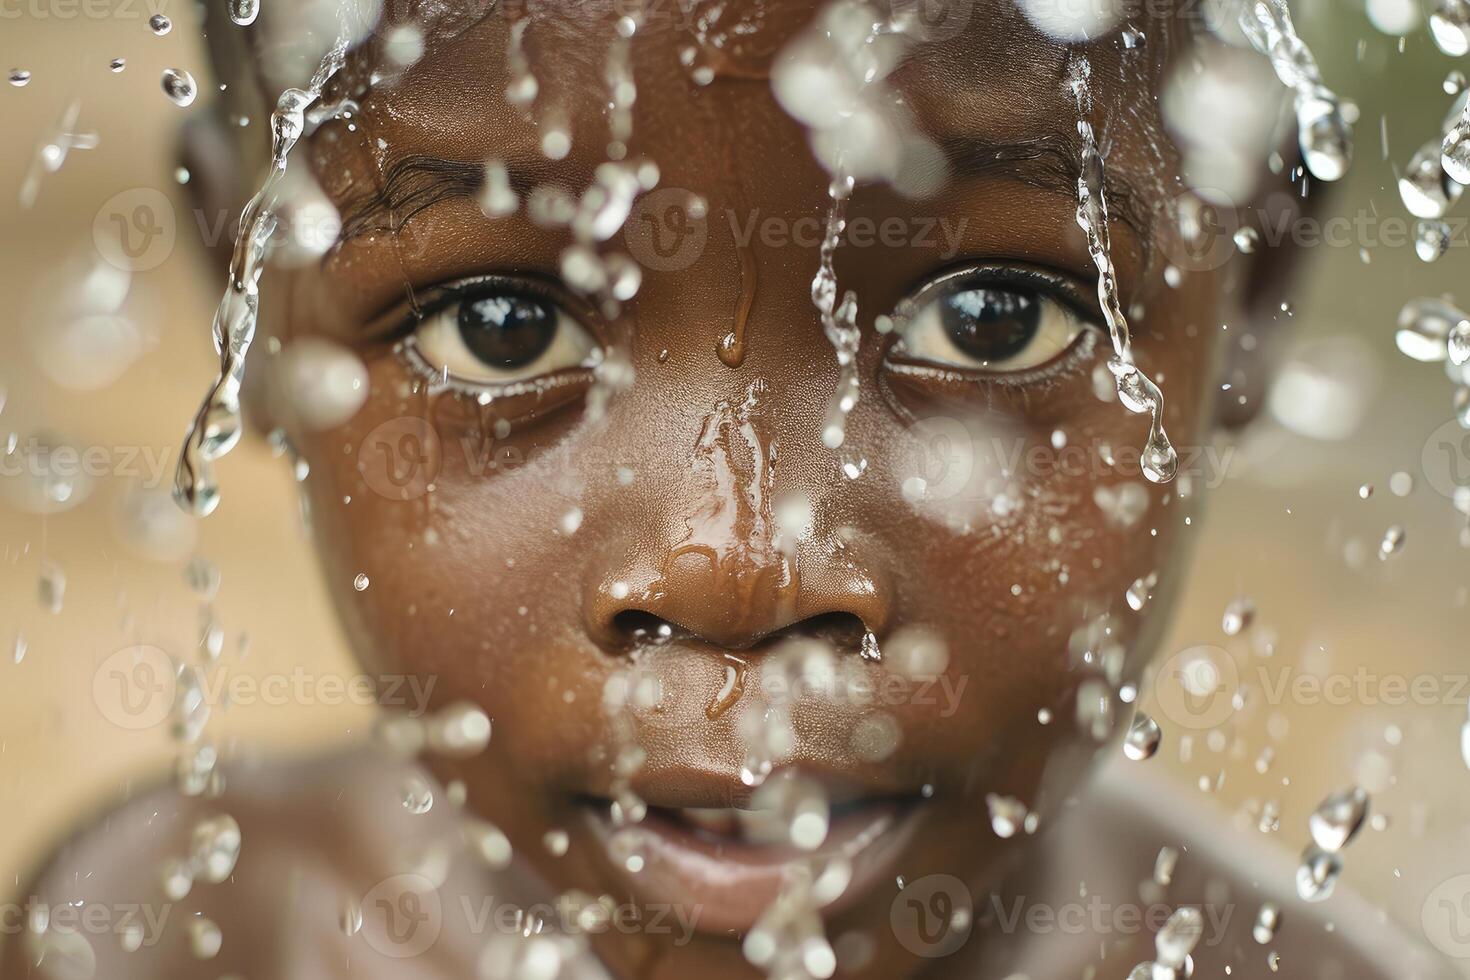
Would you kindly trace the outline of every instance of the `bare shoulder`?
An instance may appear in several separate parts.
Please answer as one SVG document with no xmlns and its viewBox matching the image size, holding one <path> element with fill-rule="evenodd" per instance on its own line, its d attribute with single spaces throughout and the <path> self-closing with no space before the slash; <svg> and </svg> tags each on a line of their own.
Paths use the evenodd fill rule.
<svg viewBox="0 0 1470 980">
<path fill-rule="evenodd" d="M 247 977 L 394 976 L 399 961 L 363 941 L 353 920 L 363 899 L 396 874 L 416 874 L 438 886 L 451 861 L 436 852 L 452 835 L 453 821 L 441 814 L 409 814 L 402 805 L 403 784 L 418 773 L 366 750 L 303 761 L 228 769 L 224 793 L 214 799 L 188 798 L 169 785 L 134 797 L 80 831 L 54 852 L 8 907 L 0 969 L 2 980 L 149 977 Z M 460 953 L 448 942 L 416 961 L 423 967 L 452 960 Z"/>
<path fill-rule="evenodd" d="M 1196 976 L 1227 976 L 1249 980 L 1288 976 L 1305 980 L 1447 980 L 1460 975 L 1446 960 L 1362 896 L 1341 883 L 1326 901 L 1308 903 L 1298 897 L 1295 884 L 1298 855 L 1274 838 L 1237 828 L 1205 794 L 1191 793 L 1154 768 L 1126 763 L 1107 766 L 1055 821 L 1050 829 L 1043 883 L 1033 890 L 1047 897 L 1039 914 L 1026 899 L 986 910 L 990 925 L 1008 915 L 1011 930 L 1052 931 L 1056 941 L 1045 943 L 1049 965 L 1031 976 L 1075 976 L 1090 963 L 1098 976 L 1125 976 L 1135 964 L 1154 959 L 1154 935 L 1173 910 L 1189 905 L 1199 911 L 1203 929 L 1192 953 Z"/>
</svg>

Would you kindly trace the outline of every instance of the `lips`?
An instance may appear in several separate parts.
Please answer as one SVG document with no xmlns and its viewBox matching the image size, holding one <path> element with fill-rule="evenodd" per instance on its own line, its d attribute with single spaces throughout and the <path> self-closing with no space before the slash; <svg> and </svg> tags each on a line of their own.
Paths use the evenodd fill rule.
<svg viewBox="0 0 1470 980">
<path fill-rule="evenodd" d="M 851 879 L 844 891 L 824 907 L 827 914 L 837 914 L 892 872 L 924 812 L 917 794 L 869 793 L 843 781 L 784 774 L 754 792 L 734 778 L 702 771 L 677 780 L 666 773 L 641 789 L 649 811 L 635 831 L 644 865 L 636 872 L 619 867 L 627 888 L 648 904 L 673 906 L 703 933 L 744 933 L 779 896 L 789 868 L 796 862 L 811 861 L 821 867 L 839 859 L 851 865 Z M 594 835 L 607 845 L 617 831 L 606 801 L 586 799 L 582 808 Z"/>
</svg>

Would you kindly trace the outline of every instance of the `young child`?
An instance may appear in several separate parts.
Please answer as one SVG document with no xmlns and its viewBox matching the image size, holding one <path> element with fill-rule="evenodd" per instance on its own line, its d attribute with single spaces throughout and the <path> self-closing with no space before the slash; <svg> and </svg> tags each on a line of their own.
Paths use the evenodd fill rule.
<svg viewBox="0 0 1470 980">
<path fill-rule="evenodd" d="M 411 679 L 433 694 L 428 719 L 387 721 L 381 747 L 310 764 L 229 770 L 221 796 L 145 793 L 59 851 L 25 893 L 48 903 L 139 903 L 163 924 L 117 937 L 68 934 L 32 921 L 5 942 L 4 976 L 117 978 L 941 976 L 966 977 L 1446 977 L 1445 971 L 1345 887 L 1320 907 L 1296 898 L 1296 854 L 1236 829 L 1121 747 L 1182 570 L 1200 473 L 1156 483 L 1140 471 L 1149 422 L 1117 401 L 1096 263 L 1076 219 L 1088 121 L 1104 158 L 1111 258 L 1138 365 L 1164 392 L 1163 428 L 1182 451 L 1254 410 L 1260 370 L 1244 378 L 1221 323 L 1250 325 L 1265 349 L 1289 260 L 1285 245 L 1210 263 L 1180 244 L 1186 147 L 1166 126 L 1160 98 L 1178 68 L 1211 60 L 1270 71 L 1211 35 L 1197 7 L 973 3 L 527 2 L 390 5 L 329 82 L 287 177 L 318 188 L 343 220 L 331 249 L 264 273 L 247 409 L 310 467 L 304 488 L 327 582 L 366 673 Z M 283 87 L 303 84 L 327 46 L 319 5 L 268 2 L 250 27 L 211 4 L 208 36 L 227 89 L 213 123 L 191 128 L 185 149 L 197 194 L 241 208 L 263 163 L 263 126 L 228 127 L 231 112 L 262 122 Z M 325 421 L 283 366 L 310 348 L 321 364 L 362 366 L 366 400 Z M 1267 168 L 1265 144 L 1249 147 L 1243 212 L 1294 185 Z M 224 814 L 241 829 L 239 861 L 198 825 Z M 1128 738 L 1136 756 L 1152 754 L 1147 720 Z"/>
</svg>

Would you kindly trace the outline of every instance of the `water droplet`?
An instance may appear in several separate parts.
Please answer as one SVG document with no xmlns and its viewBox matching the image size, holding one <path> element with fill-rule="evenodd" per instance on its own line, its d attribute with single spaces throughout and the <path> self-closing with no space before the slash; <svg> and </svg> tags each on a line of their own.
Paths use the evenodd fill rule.
<svg viewBox="0 0 1470 980">
<path fill-rule="evenodd" d="M 199 916 L 191 920 L 188 928 L 191 954 L 198 959 L 212 959 L 218 954 L 222 946 L 222 933 L 217 924 L 205 917 Z"/>
<path fill-rule="evenodd" d="M 1152 717 L 1142 712 L 1137 712 L 1123 744 L 1125 755 L 1133 761 L 1144 761 L 1153 757 L 1159 748 L 1162 737 L 1160 726 Z"/>
<path fill-rule="evenodd" d="M 163 14 L 156 14 L 149 18 L 148 25 L 151 31 L 157 36 L 163 36 L 168 34 L 172 29 L 172 22 L 170 18 Z"/>
<path fill-rule="evenodd" d="M 1001 838 L 1011 838 L 1023 828 L 1029 815 L 1025 805 L 1014 797 L 991 793 L 986 795 L 986 802 L 993 831 Z"/>
<path fill-rule="evenodd" d="M 115 58 L 110 61 L 109 66 L 110 71 L 115 74 L 123 72 L 126 67 L 126 58 Z"/>
<path fill-rule="evenodd" d="M 203 880 L 213 883 L 223 882 L 233 873 L 241 848 L 242 839 L 240 827 L 231 816 L 220 814 L 200 821 L 194 828 L 191 856 L 192 865 Z"/>
<path fill-rule="evenodd" d="M 1203 934 L 1204 921 L 1199 909 L 1186 906 L 1176 909 L 1155 936 L 1156 957 L 1160 964 L 1174 970 L 1184 969 L 1185 962 Z"/>
<path fill-rule="evenodd" d="M 1308 902 L 1325 901 L 1332 893 L 1342 870 L 1342 861 L 1337 855 L 1312 846 L 1304 853 L 1296 875 L 1296 884 L 1299 897 Z"/>
<path fill-rule="evenodd" d="M 1420 260 L 1429 263 L 1436 261 L 1447 251 L 1451 243 L 1452 230 L 1448 223 L 1440 220 L 1419 220 L 1415 226 L 1415 252 Z"/>
<path fill-rule="evenodd" d="M 1369 804 L 1368 794 L 1359 787 L 1354 786 L 1331 794 L 1323 801 L 1309 818 L 1309 829 L 1316 846 L 1325 852 L 1337 852 L 1350 842 L 1360 829 L 1367 815 Z"/>
<path fill-rule="evenodd" d="M 1399 553 L 1403 548 L 1405 541 L 1405 531 L 1400 525 L 1394 525 L 1388 528 L 1379 546 L 1378 553 L 1380 560 L 1385 560 Z"/>
<path fill-rule="evenodd" d="M 419 815 L 427 813 L 432 809 L 434 798 L 432 789 L 428 783 L 423 777 L 416 774 L 412 774 L 405 779 L 401 792 L 401 801 L 405 810 L 412 814 Z"/>
<path fill-rule="evenodd" d="M 490 741 L 492 730 L 491 720 L 479 706 L 471 702 L 458 702 L 448 706 L 438 713 L 427 726 L 427 738 L 430 749 L 445 756 L 463 758 L 473 757 L 484 751 Z"/>
<path fill-rule="evenodd" d="M 254 23 L 258 16 L 260 7 L 260 0 L 229 0 L 229 12 L 231 20 L 238 26 L 248 26 Z"/>
<path fill-rule="evenodd" d="M 369 577 L 364 573 L 358 573 L 353 580 L 353 588 L 358 592 L 363 592 L 369 587 L 370 583 Z"/>
<path fill-rule="evenodd" d="M 1258 912 L 1252 931 L 1253 938 L 1259 945 L 1266 945 L 1273 942 L 1280 924 L 1280 910 L 1275 904 L 1268 902 L 1262 905 Z"/>
<path fill-rule="evenodd" d="M 1436 138 L 1426 143 L 1414 154 L 1398 182 L 1400 196 L 1406 208 L 1417 217 L 1427 219 L 1441 219 L 1464 191 L 1462 185 L 1450 179 L 1444 170 L 1441 161 L 1441 142 Z"/>
<path fill-rule="evenodd" d="M 1470 4 L 1463 0 L 1439 0 L 1429 19 L 1430 32 L 1436 44 L 1445 55 L 1458 57 L 1470 52 Z"/>
<path fill-rule="evenodd" d="M 11 85 L 18 88 L 26 86 L 30 81 L 32 77 L 32 73 L 28 70 L 22 69 L 12 69 L 8 76 L 8 80 Z"/>
<path fill-rule="evenodd" d="M 169 68 L 162 73 L 162 86 L 165 93 L 175 104 L 181 107 L 191 106 L 197 96 L 197 88 L 194 78 L 186 70 Z"/>
<path fill-rule="evenodd" d="M 57 565 L 48 561 L 42 564 L 39 582 L 39 596 L 41 607 L 53 614 L 59 614 L 63 607 L 67 581 L 64 571 Z"/>
<path fill-rule="evenodd" d="M 1234 233 L 1233 240 L 1238 250 L 1246 255 L 1254 252 L 1259 241 L 1259 234 L 1253 226 L 1243 226 Z"/>
<path fill-rule="evenodd" d="M 1236 636 L 1249 627 L 1253 621 L 1256 610 L 1254 602 L 1250 599 L 1245 597 L 1238 597 L 1227 604 L 1222 619 L 1222 629 L 1227 636 Z"/>
<path fill-rule="evenodd" d="M 548 852 L 555 857 L 565 856 L 569 848 L 569 836 L 565 830 L 551 829 L 543 837 L 543 844 Z"/>
<path fill-rule="evenodd" d="M 1389 481 L 1389 489 L 1395 496 L 1405 497 L 1412 493 L 1415 484 L 1413 476 L 1409 473 L 1404 471 L 1398 471 L 1391 475 Z"/>
</svg>

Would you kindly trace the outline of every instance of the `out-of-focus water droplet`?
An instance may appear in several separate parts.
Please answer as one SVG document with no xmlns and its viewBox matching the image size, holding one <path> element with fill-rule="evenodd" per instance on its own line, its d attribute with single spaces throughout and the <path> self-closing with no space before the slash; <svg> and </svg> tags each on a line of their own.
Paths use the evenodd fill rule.
<svg viewBox="0 0 1470 980">
<path fill-rule="evenodd" d="M 1457 95 L 1466 88 L 1467 82 L 1465 74 L 1459 70 L 1455 69 L 1450 71 L 1445 78 L 1442 84 L 1443 90 L 1450 95 Z"/>
<path fill-rule="evenodd" d="M 1144 761 L 1153 757 L 1157 752 L 1162 739 L 1162 733 L 1159 725 L 1152 717 L 1140 711 L 1135 716 L 1123 744 L 1125 755 L 1133 761 Z"/>
<path fill-rule="evenodd" d="M 1401 353 L 1413 359 L 1428 363 L 1444 361 L 1449 355 L 1449 336 L 1458 325 L 1469 322 L 1465 313 L 1452 304 L 1438 298 L 1421 298 L 1408 301 L 1399 314 L 1395 342 Z"/>
<path fill-rule="evenodd" d="M 564 856 L 569 848 L 569 837 L 566 831 L 557 829 L 547 830 L 543 837 L 543 845 L 550 854 L 556 857 Z"/>
<path fill-rule="evenodd" d="M 1390 476 L 1389 485 L 1390 490 L 1395 496 L 1405 497 L 1412 493 L 1415 483 L 1413 476 L 1405 471 L 1397 471 Z"/>
<path fill-rule="evenodd" d="M 1227 604 L 1222 617 L 1222 630 L 1228 636 L 1234 636 L 1238 635 L 1250 626 L 1255 616 L 1256 608 L 1252 599 L 1245 597 L 1238 597 Z"/>
<path fill-rule="evenodd" d="M 1274 903 L 1265 902 L 1259 910 L 1252 931 L 1253 938 L 1259 945 L 1267 945 L 1273 941 L 1279 928 L 1280 922 L 1280 910 Z"/>
<path fill-rule="evenodd" d="M 1158 575 L 1156 572 L 1136 579 L 1125 592 L 1125 599 L 1130 608 L 1134 611 L 1141 611 L 1151 597 L 1152 593 L 1158 582 Z"/>
<path fill-rule="evenodd" d="M 11 85 L 18 88 L 26 86 L 30 81 L 32 77 L 32 73 L 28 70 L 22 69 L 12 69 L 8 75 L 8 80 Z"/>
<path fill-rule="evenodd" d="M 438 713 L 426 726 L 428 744 L 431 750 L 442 755 L 461 758 L 471 757 L 480 753 L 488 746 L 491 736 L 492 728 L 490 719 L 479 706 L 471 702 L 458 702 L 448 706 Z"/>
<path fill-rule="evenodd" d="M 212 959 L 218 954 L 222 946 L 223 937 L 219 926 L 208 918 L 200 916 L 190 920 L 188 929 L 191 953 L 195 958 L 203 960 Z"/>
<path fill-rule="evenodd" d="M 463 831 L 467 840 L 477 855 L 493 870 L 503 870 L 510 866 L 513 855 L 513 848 L 508 838 L 499 828 L 487 822 L 473 819 L 466 822 Z"/>
<path fill-rule="evenodd" d="M 162 87 L 168 98 L 180 107 L 186 107 L 192 105 L 197 96 L 197 86 L 191 74 L 185 70 L 169 68 L 162 73 Z"/>
<path fill-rule="evenodd" d="M 1415 252 L 1420 260 L 1429 263 L 1437 261 L 1450 247 L 1452 231 L 1448 223 L 1440 220 L 1419 220 L 1415 226 Z"/>
<path fill-rule="evenodd" d="M 192 843 L 192 863 L 197 873 L 203 880 L 213 883 L 224 882 L 233 872 L 240 853 L 242 841 L 241 829 L 236 821 L 228 815 L 220 814 L 200 821 L 194 828 Z"/>
<path fill-rule="evenodd" d="M 160 871 L 160 880 L 164 894 L 171 901 L 180 901 L 190 893 L 194 882 L 193 872 L 188 863 L 182 860 L 172 859 L 165 862 Z"/>
<path fill-rule="evenodd" d="M 360 592 L 366 591 L 370 584 L 369 577 L 364 573 L 358 573 L 353 580 L 353 587 L 355 591 Z"/>
<path fill-rule="evenodd" d="M 1463 192 L 1463 186 L 1447 176 L 1441 162 L 1441 142 L 1436 138 L 1426 143 L 1414 154 L 1398 182 L 1400 196 L 1406 208 L 1417 217 L 1427 219 L 1442 218 Z"/>
<path fill-rule="evenodd" d="M 1253 226 L 1243 226 L 1234 233 L 1233 240 L 1238 250 L 1246 255 L 1254 252 L 1259 242 L 1259 233 Z"/>
<path fill-rule="evenodd" d="M 1458 57 L 1470 52 L 1470 4 L 1463 0 L 1439 0 L 1429 18 L 1430 32 L 1436 44 L 1447 56 Z"/>
<path fill-rule="evenodd" d="M 42 564 L 39 580 L 39 597 L 42 608 L 53 614 L 59 614 L 63 607 L 67 582 L 64 570 L 53 562 L 47 561 Z"/>
<path fill-rule="evenodd" d="M 1324 799 L 1309 818 L 1309 829 L 1316 846 L 1324 851 L 1336 853 L 1350 842 L 1360 829 L 1368 813 L 1369 801 L 1367 793 L 1359 787 L 1355 786 L 1335 792 Z"/>
<path fill-rule="evenodd" d="M 1386 560 L 1401 552 L 1405 542 L 1405 531 L 1401 525 L 1393 525 L 1387 529 L 1379 546 L 1378 553 L 1380 560 Z"/>
<path fill-rule="evenodd" d="M 429 812 L 433 805 L 434 799 L 433 791 L 426 779 L 417 774 L 412 774 L 406 778 L 401 791 L 401 801 L 405 810 L 412 814 L 421 815 Z"/>
<path fill-rule="evenodd" d="M 232 22 L 238 26 L 249 26 L 254 23 L 258 16 L 260 8 L 260 0 L 229 0 L 229 14 Z"/>
<path fill-rule="evenodd" d="M 1365 483 L 1360 486 L 1358 490 L 1358 495 L 1360 499 L 1367 500 L 1372 496 L 1374 489 L 1372 485 Z"/>
<path fill-rule="evenodd" d="M 1182 970 L 1187 959 L 1203 934 L 1204 920 L 1199 910 L 1189 905 L 1176 909 L 1155 936 L 1156 958 L 1160 964 L 1173 970 Z"/>
<path fill-rule="evenodd" d="M 28 642 L 24 633 L 18 631 L 16 635 L 13 647 L 13 662 L 18 665 L 23 661 L 28 649 Z"/>
<path fill-rule="evenodd" d="M 1325 851 L 1313 846 L 1304 853 L 1296 875 L 1296 884 L 1299 897 L 1308 902 L 1316 902 L 1325 901 L 1332 893 L 1342 870 L 1342 862 L 1337 854 Z"/>
<path fill-rule="evenodd" d="M 991 793 L 986 795 L 986 802 L 992 828 L 997 836 L 1003 838 L 1010 838 L 1022 830 L 1026 823 L 1029 811 L 1022 802 L 1014 797 Z"/>
</svg>

